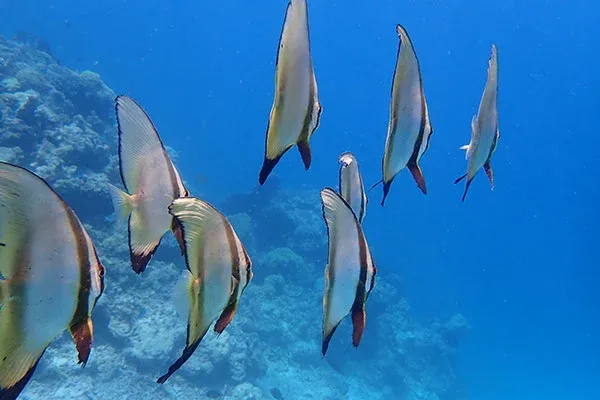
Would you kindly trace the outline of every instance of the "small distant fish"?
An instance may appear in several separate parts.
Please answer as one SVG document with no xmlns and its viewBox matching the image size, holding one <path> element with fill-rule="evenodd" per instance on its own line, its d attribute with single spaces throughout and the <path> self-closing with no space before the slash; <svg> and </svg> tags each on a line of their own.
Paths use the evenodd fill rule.
<svg viewBox="0 0 600 400">
<path fill-rule="evenodd" d="M 176 306 L 179 313 L 188 317 L 188 322 L 186 346 L 180 358 L 170 366 L 168 372 L 158 379 L 158 383 L 163 383 L 189 359 L 215 320 L 214 331 L 219 334 L 223 332 L 235 315 L 240 297 L 253 276 L 251 261 L 244 247 L 227 218 L 210 204 L 197 198 L 189 197 L 174 200 L 169 210 L 182 227 L 187 268 L 176 286 L 175 293 Z"/>
<path fill-rule="evenodd" d="M 148 263 L 158 247 L 163 236 L 171 228 L 183 252 L 184 248 L 180 226 L 167 210 L 173 199 L 188 196 L 188 192 L 183 183 L 177 170 L 168 155 L 151 120 L 143 108 L 128 96 L 116 96 L 116 109 L 119 139 L 119 162 L 122 181 L 127 193 L 109 184 L 109 188 L 118 220 L 128 219 L 130 256 L 133 270 L 138 274 L 144 271 Z"/>
<path fill-rule="evenodd" d="M 465 189 L 461 200 L 464 202 L 469 188 L 477 172 L 483 167 L 488 177 L 492 190 L 494 189 L 493 171 L 491 165 L 491 159 L 496 150 L 498 141 L 500 137 L 498 122 L 497 100 L 498 96 L 498 71 L 497 50 L 495 45 L 491 46 L 491 54 L 488 62 L 487 79 L 485 88 L 480 103 L 477 115 L 473 117 L 471 125 L 472 131 L 471 140 L 469 144 L 461 147 L 461 149 L 466 150 L 466 158 L 468 161 L 467 173 L 456 179 L 455 184 L 467 177 Z"/>
<path fill-rule="evenodd" d="M 266 136 L 264 161 L 259 176 L 259 184 L 263 185 L 271 172 L 284 154 L 293 146 L 297 145 L 306 170 L 311 166 L 311 152 L 309 141 L 312 135 L 318 126 L 322 109 L 318 97 L 317 85 L 311 57 L 307 4 L 305 0 L 290 0 L 287 7 L 286 14 L 280 38 L 276 64 L 275 95 L 270 115 Z"/>
<path fill-rule="evenodd" d="M 359 221 L 350 207 L 340 195 L 330 188 L 326 188 L 321 191 L 323 214 L 327 227 L 329 244 L 328 263 L 325 272 L 325 288 L 323 302 L 324 315 L 323 328 L 322 355 L 326 354 L 331 339 L 338 326 L 345 316 L 351 313 L 353 325 L 353 346 L 358 347 L 364 330 L 366 321 L 365 304 L 369 295 L 375 284 L 376 267 L 371 256 L 370 251 Z"/>
<path fill-rule="evenodd" d="M 274 387 L 275 388 L 271 388 L 270 391 L 271 395 L 277 400 L 284 400 L 283 394 L 281 392 L 278 388 Z"/>
<path fill-rule="evenodd" d="M 366 213 L 366 208 L 368 200 L 365 192 L 363 182 L 357 160 L 353 154 L 349 152 L 344 152 L 339 159 L 339 163 L 341 164 L 339 174 L 339 192 L 344 200 L 349 204 L 361 224 Z"/>
<path fill-rule="evenodd" d="M 93 333 L 91 314 L 104 289 L 104 268 L 99 260 L 90 236 L 74 212 L 54 190 L 42 179 L 26 169 L 0 161 L 0 242 L 4 244 L 0 248 L 0 313 L 0 400 L 15 400 L 28 382 L 46 349 L 53 339 L 66 329 L 70 331 L 76 346 L 79 363 L 85 365 L 91 352 Z"/>
<path fill-rule="evenodd" d="M 412 42 L 404 27 L 397 24 L 396 28 L 399 39 L 399 43 L 396 66 L 393 79 L 390 109 L 390 117 L 383 161 L 383 205 L 390 189 L 391 184 L 397 174 L 407 166 L 421 191 L 425 194 L 427 193 L 425 180 L 419 164 L 421 158 L 428 148 L 433 130 L 430 123 L 428 110 L 424 93 L 420 67 Z"/>
</svg>

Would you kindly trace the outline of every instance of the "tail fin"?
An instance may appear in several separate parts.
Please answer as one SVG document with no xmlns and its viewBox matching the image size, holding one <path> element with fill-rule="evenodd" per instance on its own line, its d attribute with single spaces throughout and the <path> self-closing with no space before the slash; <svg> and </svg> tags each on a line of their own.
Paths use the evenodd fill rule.
<svg viewBox="0 0 600 400">
<path fill-rule="evenodd" d="M 132 196 L 121 190 L 113 185 L 109 183 L 108 186 L 109 191 L 117 219 L 118 222 L 121 222 L 127 219 L 133 208 Z"/>
</svg>

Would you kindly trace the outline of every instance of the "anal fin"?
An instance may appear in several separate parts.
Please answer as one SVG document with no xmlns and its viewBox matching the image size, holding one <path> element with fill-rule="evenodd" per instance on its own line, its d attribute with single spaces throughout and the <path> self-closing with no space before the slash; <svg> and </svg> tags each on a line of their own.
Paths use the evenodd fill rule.
<svg viewBox="0 0 600 400">
<path fill-rule="evenodd" d="M 366 314 L 364 309 L 364 305 L 362 306 L 353 308 L 352 311 L 353 335 L 352 334 L 353 342 L 353 346 L 358 347 L 362 337 L 364 330 L 366 322 Z"/>
<path fill-rule="evenodd" d="M 89 317 L 72 324 L 69 328 L 71 334 L 75 344 L 78 354 L 78 363 L 83 365 L 84 367 L 87 362 L 91 351 L 93 336 L 93 326 L 92 321 Z"/>
<path fill-rule="evenodd" d="M 271 173 L 285 152 L 285 150 L 283 153 L 278 156 L 274 159 L 269 159 L 265 156 L 259 175 L 259 184 L 262 185 L 265 183 L 268 177 Z"/>
<path fill-rule="evenodd" d="M 45 351 L 45 348 L 39 356 L 33 365 L 30 367 L 22 378 L 12 386 L 10 388 L 6 388 L 0 387 L 0 400 L 16 400 L 23 390 L 33 375 L 39 362 Z M 0 365 L 1 368 L 1 362 Z"/>
<path fill-rule="evenodd" d="M 310 168 L 312 157 L 310 146 L 308 139 L 307 139 L 297 143 L 297 146 L 306 170 Z"/>
<path fill-rule="evenodd" d="M 423 194 L 427 194 L 427 190 L 424 176 L 420 167 L 417 163 L 409 163 L 407 166 L 419 188 L 422 192 Z"/>
</svg>

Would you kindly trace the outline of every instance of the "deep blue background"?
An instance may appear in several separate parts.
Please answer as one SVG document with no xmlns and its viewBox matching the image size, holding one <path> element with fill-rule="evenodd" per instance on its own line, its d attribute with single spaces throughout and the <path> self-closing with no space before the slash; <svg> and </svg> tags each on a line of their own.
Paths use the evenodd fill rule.
<svg viewBox="0 0 600 400">
<path fill-rule="evenodd" d="M 389 95 L 398 42 L 394 27 L 399 22 L 408 29 L 420 60 L 434 134 L 422 164 L 430 194 L 422 196 L 406 170 L 396 178 L 385 208 L 380 208 L 381 186 L 371 192 L 365 227 L 381 275 L 396 271 L 403 278 L 403 289 L 419 318 L 444 317 L 462 311 L 473 327 L 458 355 L 473 399 L 600 399 L 600 341 L 598 249 L 600 187 L 597 176 L 600 142 L 597 124 L 600 61 L 598 49 L 600 7 L 593 1 L 527 0 L 479 1 L 310 1 L 309 6 L 313 58 L 323 110 L 322 123 L 312 140 L 313 164 L 309 173 L 304 172 L 296 150 L 285 156 L 274 172 L 289 185 L 317 188 L 336 184 L 338 155 L 350 149 L 358 156 L 367 185 L 378 181 L 389 114 Z M 263 156 L 264 134 L 273 96 L 274 61 L 286 1 L 253 2 L 240 0 L 192 2 L 144 1 L 58 1 L 0 0 L 0 34 L 11 37 L 18 30 L 33 32 L 46 40 L 63 66 L 96 71 L 117 92 L 132 95 L 149 111 L 165 143 L 179 151 L 178 167 L 194 193 L 216 203 L 230 193 L 254 188 Z M 485 81 L 491 43 L 497 44 L 499 55 L 499 104 L 501 140 L 493 161 L 497 189 L 492 192 L 483 174 L 476 177 L 465 204 L 459 202 L 463 187 L 451 184 L 466 168 L 464 152 L 457 149 L 470 140 L 470 119 L 476 111 Z"/>
</svg>

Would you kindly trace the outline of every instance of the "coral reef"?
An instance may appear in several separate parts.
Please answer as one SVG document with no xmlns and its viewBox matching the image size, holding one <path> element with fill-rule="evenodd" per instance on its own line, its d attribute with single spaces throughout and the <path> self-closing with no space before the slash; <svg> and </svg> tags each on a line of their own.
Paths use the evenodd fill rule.
<svg viewBox="0 0 600 400">
<path fill-rule="evenodd" d="M 455 365 L 455 347 L 470 326 L 461 315 L 454 316 L 446 323 L 435 322 L 425 327 L 412 319 L 407 301 L 398 293 L 397 277 L 381 273 L 367 306 L 367 328 L 359 350 L 351 348 L 349 321 L 341 324 L 325 359 L 320 352 L 322 313 L 323 271 L 327 255 L 327 238 L 317 191 L 285 191 L 278 187 L 275 175 L 268 186 L 246 194 L 235 194 L 218 206 L 227 214 L 254 261 L 255 278 L 244 293 L 236 318 L 221 336 L 209 333 L 190 360 L 163 386 L 155 382 L 185 346 L 186 317 L 178 316 L 171 300 L 171 289 L 185 265 L 169 233 L 144 275 L 136 276 L 130 268 L 125 226 L 114 223 L 105 183 L 118 181 L 116 130 L 113 112 L 114 93 L 92 72 L 77 73 L 60 66 L 47 51 L 22 43 L 0 39 L 0 159 L 27 167 L 46 179 L 73 207 L 90 232 L 106 269 L 106 290 L 94 313 L 95 339 L 89 363 L 82 369 L 76 362 L 76 352 L 67 333 L 51 345 L 21 398 L 26 400 L 75 398 L 80 399 L 234 399 L 352 399 L 453 400 L 466 398 Z"/>
</svg>

